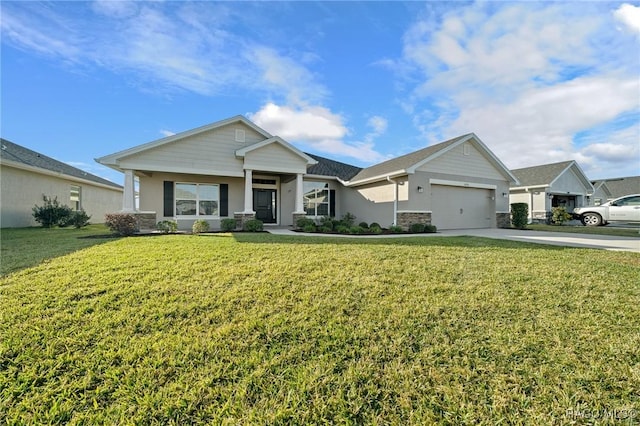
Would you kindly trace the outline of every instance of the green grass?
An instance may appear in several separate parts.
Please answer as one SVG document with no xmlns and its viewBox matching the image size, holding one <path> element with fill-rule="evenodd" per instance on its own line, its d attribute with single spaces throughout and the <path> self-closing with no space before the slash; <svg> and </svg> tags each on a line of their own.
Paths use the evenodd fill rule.
<svg viewBox="0 0 640 426">
<path fill-rule="evenodd" d="M 640 381 L 640 254 L 554 247 L 467 237 L 448 238 L 356 239 L 282 237 L 265 234 L 220 234 L 199 236 L 177 235 L 116 239 L 55 258 L 0 278 L 0 424 L 196 424 L 550 424 L 589 423 L 585 418 L 567 416 L 567 412 L 617 412 L 638 414 Z"/>
<path fill-rule="evenodd" d="M 110 232 L 104 225 L 90 225 L 84 228 L 76 229 L 71 227 L 67 228 L 52 228 L 48 229 L 36 227 L 28 228 L 6 228 L 0 229 L 0 275 L 37 265 L 45 260 L 67 254 L 94 245 L 106 242 L 111 240 L 97 237 L 109 236 Z"/>
<path fill-rule="evenodd" d="M 619 228 L 608 226 L 590 227 L 579 225 L 561 225 L 529 224 L 526 228 L 536 231 L 558 232 L 600 235 L 605 235 L 640 238 L 640 226 L 625 228 Z"/>
</svg>

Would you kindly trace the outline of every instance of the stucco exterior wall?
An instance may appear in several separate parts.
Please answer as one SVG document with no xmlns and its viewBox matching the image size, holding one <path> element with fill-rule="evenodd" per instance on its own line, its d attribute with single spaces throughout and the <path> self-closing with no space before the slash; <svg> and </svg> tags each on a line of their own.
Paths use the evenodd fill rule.
<svg viewBox="0 0 640 426">
<path fill-rule="evenodd" d="M 32 217 L 32 208 L 36 205 L 43 205 L 43 195 L 50 197 L 56 197 L 60 203 L 71 206 L 70 191 L 72 185 L 81 186 L 81 207 L 91 216 L 90 223 L 104 223 L 104 214 L 122 209 L 122 190 L 115 188 L 111 189 L 73 180 L 63 176 L 57 177 L 3 165 L 0 171 L 0 227 L 16 227 L 39 226 Z"/>
</svg>

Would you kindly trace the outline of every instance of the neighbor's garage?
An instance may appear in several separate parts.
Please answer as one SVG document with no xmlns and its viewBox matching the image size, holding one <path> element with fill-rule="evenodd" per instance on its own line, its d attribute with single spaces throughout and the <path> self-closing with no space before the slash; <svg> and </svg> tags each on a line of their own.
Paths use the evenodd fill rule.
<svg viewBox="0 0 640 426">
<path fill-rule="evenodd" d="M 432 216 L 432 224 L 441 229 L 490 228 L 494 226 L 495 218 L 495 207 L 494 190 L 490 189 L 485 189 L 443 185 L 437 185 L 431 184 Z"/>
</svg>

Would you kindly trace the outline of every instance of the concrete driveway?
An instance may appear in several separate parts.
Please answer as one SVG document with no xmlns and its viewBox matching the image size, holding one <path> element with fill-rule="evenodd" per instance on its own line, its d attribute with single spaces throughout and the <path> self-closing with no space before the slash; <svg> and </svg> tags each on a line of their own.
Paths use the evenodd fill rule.
<svg viewBox="0 0 640 426">
<path fill-rule="evenodd" d="M 281 235 L 289 235 L 323 237 L 356 238 L 390 238 L 419 237 L 432 238 L 452 236 L 474 236 L 497 239 L 570 247 L 603 249 L 607 250 L 635 252 L 640 253 L 640 233 L 638 238 L 600 235 L 567 233 L 509 229 L 500 229 L 496 228 L 484 229 L 444 230 L 431 234 L 392 234 L 369 236 L 355 236 L 347 235 L 314 233 L 310 234 L 295 232 L 289 229 L 264 227 L 268 232 Z"/>
<path fill-rule="evenodd" d="M 512 240 L 516 241 L 563 246 L 570 247 L 589 248 L 593 248 L 619 251 L 640 252 L 640 233 L 638 238 L 630 237 L 621 237 L 604 235 L 582 234 L 525 230 L 490 228 L 492 229 L 485 229 L 449 230 L 444 230 L 432 235 L 451 236 L 475 236 L 488 238 Z"/>
</svg>

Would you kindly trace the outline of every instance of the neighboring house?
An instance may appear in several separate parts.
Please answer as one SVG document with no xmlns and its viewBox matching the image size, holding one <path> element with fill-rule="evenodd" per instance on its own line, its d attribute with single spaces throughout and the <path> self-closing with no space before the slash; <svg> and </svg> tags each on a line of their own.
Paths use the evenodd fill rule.
<svg viewBox="0 0 640 426">
<path fill-rule="evenodd" d="M 83 209 L 91 216 L 91 223 L 104 223 L 104 214 L 122 208 L 123 187 L 107 180 L 91 174 L 1 138 L 0 158 L 0 228 L 35 226 L 39 224 L 34 221 L 32 208 L 36 205 L 43 206 L 43 195 L 50 197 L 57 197 L 58 201 L 76 210 Z"/>
<path fill-rule="evenodd" d="M 592 182 L 595 188 L 606 188 L 606 192 L 596 195 L 601 197 L 602 203 L 627 195 L 636 194 L 640 193 L 640 176 L 631 176 L 629 177 L 613 178 L 609 179 L 597 180 Z"/>
<path fill-rule="evenodd" d="M 221 218 L 235 218 L 242 222 L 254 217 L 268 224 L 291 226 L 300 217 L 319 218 L 325 216 L 341 217 L 348 212 L 357 216 L 356 222 L 377 222 L 384 227 L 397 224 L 406 228 L 412 223 L 432 223 L 441 229 L 509 226 L 508 190 L 510 185 L 518 181 L 474 133 L 466 135 L 364 169 L 303 152 L 277 136 L 273 136 L 242 116 L 237 116 L 96 159 L 100 163 L 125 173 L 124 210 L 138 215 L 140 222 L 150 227 L 157 220 L 176 220 L 180 229 L 189 229 L 196 219 L 206 219 L 214 229 L 219 229 Z M 134 202 L 134 179 L 139 178 L 140 210 L 136 210 Z"/>
<path fill-rule="evenodd" d="M 594 188 L 594 192 L 588 203 L 589 206 L 598 206 L 604 203 L 613 198 L 612 193 L 610 189 L 605 180 L 601 180 L 599 181 L 593 181 L 591 182 Z"/>
<path fill-rule="evenodd" d="M 574 208 L 590 205 L 592 196 L 594 192 L 594 187 L 576 162 L 574 160 L 511 170 L 520 183 L 510 188 L 509 203 L 528 203 L 529 222 L 547 221 L 553 207 L 565 207 L 568 212 L 572 212 Z"/>
</svg>

